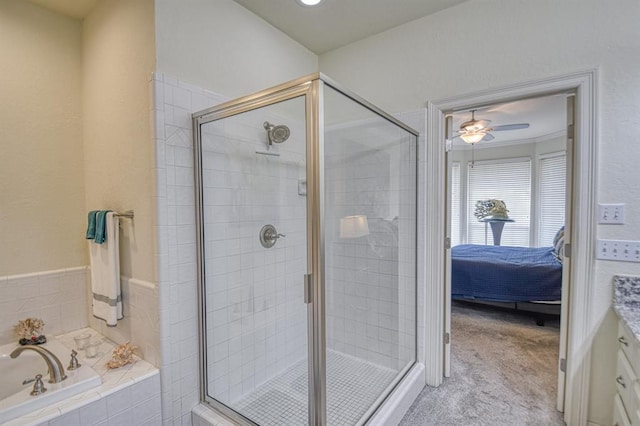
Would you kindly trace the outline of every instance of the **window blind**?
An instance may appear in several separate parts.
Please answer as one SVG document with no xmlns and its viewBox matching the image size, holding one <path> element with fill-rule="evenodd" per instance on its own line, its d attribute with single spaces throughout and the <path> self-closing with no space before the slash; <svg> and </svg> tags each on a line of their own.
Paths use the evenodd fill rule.
<svg viewBox="0 0 640 426">
<path fill-rule="evenodd" d="M 528 247 L 530 242 L 531 177 L 531 160 L 519 158 L 497 162 L 491 161 L 476 161 L 473 167 L 468 166 L 467 243 L 474 244 L 493 244 L 490 226 L 478 221 L 474 214 L 476 202 L 480 200 L 497 199 L 504 201 L 509 212 L 509 216 L 514 222 L 505 223 L 501 239 L 501 245 Z"/>
<path fill-rule="evenodd" d="M 451 245 L 452 247 L 461 243 L 460 220 L 461 220 L 460 201 L 461 194 L 460 193 L 460 162 L 453 162 L 451 172 L 451 216 Z"/>
<path fill-rule="evenodd" d="M 563 152 L 561 155 L 556 155 L 540 158 L 539 163 L 539 221 L 538 246 L 544 247 L 553 245 L 553 239 L 557 231 L 565 223 L 565 200 L 566 178 L 566 156 Z"/>
</svg>

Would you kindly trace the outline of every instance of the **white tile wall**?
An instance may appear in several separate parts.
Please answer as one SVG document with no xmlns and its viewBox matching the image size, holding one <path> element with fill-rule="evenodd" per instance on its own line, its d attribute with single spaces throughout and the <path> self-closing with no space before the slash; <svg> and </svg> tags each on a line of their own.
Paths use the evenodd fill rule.
<svg viewBox="0 0 640 426">
<path fill-rule="evenodd" d="M 388 133 L 393 125 L 374 119 L 344 124 L 326 133 L 325 141 L 327 188 L 326 192 L 327 308 L 327 345 L 331 348 L 399 371 L 415 356 L 415 184 L 415 145 L 399 131 Z M 367 215 L 370 235 L 358 238 L 340 238 L 338 228 L 340 217 L 355 215 Z M 377 140 L 367 140 L 371 128 L 377 129 Z M 390 139 L 385 143 L 378 143 L 386 138 Z M 378 147 L 372 150 L 372 141 Z"/>
<path fill-rule="evenodd" d="M 302 282 L 306 269 L 306 197 L 298 194 L 298 182 L 305 178 L 305 146 L 304 101 L 300 98 L 203 125 L 203 160 L 205 243 L 205 263 L 207 291 L 208 394 L 225 403 L 234 403 L 261 384 L 306 356 L 306 306 L 303 302 Z M 290 126 L 291 134 L 287 141 L 268 150 L 281 156 L 268 156 L 255 153 L 267 150 L 267 135 L 263 125 L 265 121 Z M 259 243 L 259 230 L 270 223 L 283 235 L 272 248 L 266 249 Z"/>
<path fill-rule="evenodd" d="M 418 156 L 418 185 L 417 230 L 417 283 L 424 283 L 425 251 L 425 218 L 427 214 L 427 206 L 425 197 L 426 191 L 425 177 L 426 157 L 425 137 L 426 133 L 426 109 L 420 109 L 396 114 L 394 116 L 419 132 L 417 158 Z M 418 285 L 417 290 L 417 331 L 418 361 L 424 363 L 425 361 L 425 338 L 425 285 Z"/>
<path fill-rule="evenodd" d="M 156 366 L 160 366 L 161 362 L 159 342 L 160 342 L 160 332 L 158 308 L 158 288 L 153 283 L 121 276 L 121 286 L 124 318 L 118 321 L 117 327 L 108 327 L 104 321 L 92 316 L 91 297 L 87 297 L 89 326 L 115 342 L 120 343 L 130 342 L 138 346 L 144 359 Z M 87 285 L 87 294 L 91 294 L 90 273 Z"/>
<path fill-rule="evenodd" d="M 86 303 L 87 297 L 87 284 L 88 276 L 86 266 L 73 268 L 0 277 L 0 344 L 18 341 L 13 332 L 13 326 L 20 320 L 30 317 L 41 318 L 45 323 L 44 334 L 58 334 L 82 328 L 87 326 L 88 311 Z"/>
<path fill-rule="evenodd" d="M 158 241 L 156 257 L 159 270 L 159 311 L 162 396 L 162 425 L 191 425 L 191 410 L 199 401 L 197 300 L 195 250 L 195 212 L 191 113 L 224 102 L 225 98 L 160 73 L 155 73 L 150 84 L 153 97 L 152 120 L 155 137 L 157 191 L 155 199 L 157 208 L 157 235 Z"/>
</svg>

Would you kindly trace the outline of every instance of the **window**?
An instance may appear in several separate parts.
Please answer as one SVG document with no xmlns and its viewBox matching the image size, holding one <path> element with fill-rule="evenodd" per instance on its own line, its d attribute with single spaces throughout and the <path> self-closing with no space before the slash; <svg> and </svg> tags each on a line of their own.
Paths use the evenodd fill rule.
<svg viewBox="0 0 640 426">
<path fill-rule="evenodd" d="M 548 155 L 540 158 L 539 163 L 539 209 L 538 214 L 539 219 L 538 246 L 544 247 L 553 245 L 553 239 L 557 231 L 565 223 L 565 198 L 566 176 L 566 156 L 563 152 Z"/>
<path fill-rule="evenodd" d="M 452 247 L 461 243 L 460 218 L 461 211 L 460 210 L 460 162 L 453 162 L 451 170 L 451 204 L 450 208 L 451 214 L 451 247 Z"/>
<path fill-rule="evenodd" d="M 493 244 L 491 229 L 474 216 L 475 205 L 478 200 L 499 199 L 504 201 L 509 212 L 509 216 L 515 222 L 506 223 L 501 238 L 501 245 L 518 246 L 528 247 L 530 242 L 531 177 L 531 163 L 530 159 L 517 158 L 508 160 L 492 161 L 476 161 L 474 165 L 468 167 L 467 240 L 469 244 Z"/>
</svg>

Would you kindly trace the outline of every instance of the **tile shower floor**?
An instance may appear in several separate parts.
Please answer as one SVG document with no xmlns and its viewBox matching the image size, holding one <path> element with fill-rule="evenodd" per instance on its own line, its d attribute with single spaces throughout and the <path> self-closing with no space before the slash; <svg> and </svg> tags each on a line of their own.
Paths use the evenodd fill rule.
<svg viewBox="0 0 640 426">
<path fill-rule="evenodd" d="M 327 416 L 329 425 L 355 425 L 398 374 L 394 370 L 376 365 L 339 352 L 327 351 Z M 305 359 L 279 375 L 261 385 L 252 392 L 234 404 L 233 408 L 262 426 L 302 426 L 308 424 L 307 403 L 307 363 Z"/>
</svg>

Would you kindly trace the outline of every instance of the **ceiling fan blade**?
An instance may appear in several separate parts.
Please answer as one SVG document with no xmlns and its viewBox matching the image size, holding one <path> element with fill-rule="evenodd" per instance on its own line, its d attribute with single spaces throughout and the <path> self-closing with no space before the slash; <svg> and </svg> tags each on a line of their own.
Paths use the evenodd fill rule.
<svg viewBox="0 0 640 426">
<path fill-rule="evenodd" d="M 517 124 L 512 124 L 496 126 L 488 130 L 493 131 L 499 131 L 512 130 L 525 129 L 530 127 L 529 123 L 521 123 Z"/>
<path fill-rule="evenodd" d="M 494 139 L 494 136 L 489 133 L 488 133 L 483 137 L 482 141 L 488 142 L 489 141 L 490 141 Z"/>
</svg>

